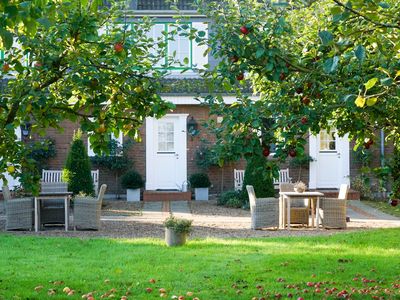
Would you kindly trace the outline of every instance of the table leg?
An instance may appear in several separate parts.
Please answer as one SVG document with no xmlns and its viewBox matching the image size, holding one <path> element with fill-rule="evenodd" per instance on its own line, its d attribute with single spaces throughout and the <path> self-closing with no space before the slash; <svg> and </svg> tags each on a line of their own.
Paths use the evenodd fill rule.
<svg viewBox="0 0 400 300">
<path fill-rule="evenodd" d="M 287 227 L 288 225 L 287 229 L 290 230 L 291 219 L 290 218 L 290 197 L 286 197 L 287 205 Z"/>
<path fill-rule="evenodd" d="M 311 210 L 312 222 L 312 226 L 313 228 L 315 224 L 314 220 L 315 221 L 314 205 L 314 198 L 310 198 L 311 204 Z"/>
<path fill-rule="evenodd" d="M 36 196 L 34 199 L 34 220 L 35 232 L 38 232 L 38 204 L 38 200 Z"/>
<path fill-rule="evenodd" d="M 316 227 L 318 231 L 319 229 L 319 212 L 320 202 L 320 198 L 318 195 L 317 200 L 316 215 Z"/>
<path fill-rule="evenodd" d="M 68 231 L 69 215 L 69 207 L 68 203 L 69 205 L 68 197 L 65 197 L 64 199 L 65 215 L 65 231 Z"/>
</svg>

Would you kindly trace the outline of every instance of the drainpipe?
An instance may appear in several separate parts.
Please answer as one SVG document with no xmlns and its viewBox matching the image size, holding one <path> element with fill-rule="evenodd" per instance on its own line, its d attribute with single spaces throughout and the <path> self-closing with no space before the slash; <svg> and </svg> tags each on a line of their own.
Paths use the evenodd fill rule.
<svg viewBox="0 0 400 300">
<path fill-rule="evenodd" d="M 383 129 L 381 129 L 380 132 L 380 159 L 381 167 L 384 167 L 385 163 L 384 144 L 384 138 L 385 138 Z"/>
<path fill-rule="evenodd" d="M 384 143 L 384 139 L 385 137 L 383 129 L 381 129 L 380 132 L 380 164 L 382 168 L 385 166 L 385 155 L 384 151 L 385 151 Z M 384 189 L 383 192 L 383 197 L 386 198 L 386 194 L 387 184 L 385 181 L 383 184 Z"/>
</svg>

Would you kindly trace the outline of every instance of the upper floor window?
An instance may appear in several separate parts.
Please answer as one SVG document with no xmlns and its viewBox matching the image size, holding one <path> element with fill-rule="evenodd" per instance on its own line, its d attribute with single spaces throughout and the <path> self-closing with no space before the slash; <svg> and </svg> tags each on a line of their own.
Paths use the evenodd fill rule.
<svg viewBox="0 0 400 300">
<path fill-rule="evenodd" d="M 177 25 L 176 23 L 161 22 L 159 23 L 155 23 L 152 28 L 148 33 L 149 38 L 153 39 L 155 45 L 149 52 L 155 55 L 160 51 L 159 45 L 165 45 L 161 51 L 164 51 L 165 55 L 156 65 L 156 67 L 162 68 L 168 65 L 170 70 L 196 69 L 201 68 L 208 64 L 208 54 L 204 55 L 207 49 L 207 45 L 199 45 L 187 36 L 190 30 L 193 28 L 199 31 L 204 31 L 206 36 L 208 35 L 208 28 L 206 23 L 198 22 L 190 22 Z M 168 59 L 173 59 L 173 62 L 168 63 Z M 159 42 L 163 40 L 163 44 Z"/>
</svg>

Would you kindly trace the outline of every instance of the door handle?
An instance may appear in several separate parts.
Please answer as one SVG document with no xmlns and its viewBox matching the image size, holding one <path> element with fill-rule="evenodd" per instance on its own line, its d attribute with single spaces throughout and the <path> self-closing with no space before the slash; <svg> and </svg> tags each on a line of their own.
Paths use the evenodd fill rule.
<svg viewBox="0 0 400 300">
<path fill-rule="evenodd" d="M 175 155 L 176 159 L 179 159 L 179 154 L 177 152 Z"/>
</svg>

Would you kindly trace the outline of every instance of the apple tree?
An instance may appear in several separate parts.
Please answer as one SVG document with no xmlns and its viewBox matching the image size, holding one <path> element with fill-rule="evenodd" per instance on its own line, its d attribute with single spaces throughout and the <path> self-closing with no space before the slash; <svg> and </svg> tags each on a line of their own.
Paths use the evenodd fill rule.
<svg viewBox="0 0 400 300">
<path fill-rule="evenodd" d="M 161 88 L 161 80 L 166 74 L 165 69 L 153 68 L 164 55 L 165 38 L 154 39 L 145 34 L 151 30 L 152 20 L 148 18 L 136 20 L 127 16 L 118 1 L 101 7 L 97 1 L 83 1 L 4 1 L 0 1 L 0 17 L 3 21 L 0 30 L 0 47 L 4 52 L 4 58 L 1 62 L 0 79 L 1 85 L 0 106 L 0 178 L 4 179 L 2 174 L 8 170 L 14 177 L 19 177 L 26 188 L 37 190 L 38 176 L 32 176 L 32 161 L 29 157 L 29 151 L 23 142 L 16 141 L 15 129 L 27 123 L 32 124 L 32 132 L 36 134 L 45 134 L 47 128 L 51 127 L 61 129 L 60 122 L 64 120 L 79 122 L 81 129 L 90 134 L 90 140 L 95 152 L 107 151 L 109 136 L 112 132 L 116 137 L 121 132 L 134 138 L 138 138 L 138 129 L 147 116 L 159 117 L 173 107 L 172 103 L 165 102 L 158 94 Z"/>
<path fill-rule="evenodd" d="M 208 1 L 198 0 L 199 11 L 210 18 L 211 33 L 208 41 L 211 53 L 220 60 L 215 69 L 203 75 L 211 79 L 216 87 L 223 87 L 224 91 L 236 94 L 238 99 L 234 105 L 225 106 L 220 96 L 210 96 L 205 99 L 210 105 L 213 113 L 224 116 L 223 122 L 214 127 L 219 137 L 217 145 L 223 158 L 228 154 L 242 154 L 268 152 L 270 143 L 276 144 L 276 156 L 280 159 L 301 154 L 307 137 L 310 133 L 318 133 L 321 128 L 337 128 L 340 135 L 348 134 L 360 146 L 367 148 L 374 142 L 374 134 L 382 128 L 387 134 L 388 139 L 400 148 L 400 47 L 400 3 L 395 0 L 353 0 L 345 2 L 338 0 L 308 1 L 295 0 L 289 1 L 230 0 L 220 1 Z M 250 85 L 259 100 L 254 102 L 242 91 L 246 84 Z"/>
</svg>

